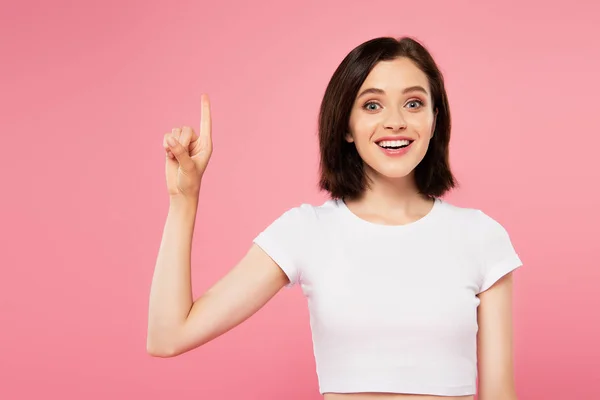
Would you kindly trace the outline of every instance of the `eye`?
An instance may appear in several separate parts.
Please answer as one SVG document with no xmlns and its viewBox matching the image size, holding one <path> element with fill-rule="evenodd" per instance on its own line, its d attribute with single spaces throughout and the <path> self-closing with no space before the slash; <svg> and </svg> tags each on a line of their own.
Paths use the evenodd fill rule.
<svg viewBox="0 0 600 400">
<path fill-rule="evenodd" d="M 377 109 L 375 108 L 371 108 L 369 107 L 373 105 L 375 106 L 379 106 L 379 104 L 375 102 L 371 101 L 366 103 L 363 105 L 363 108 L 369 111 L 374 111 Z"/>
<path fill-rule="evenodd" d="M 408 108 L 419 108 L 423 106 L 423 102 L 420 100 L 416 99 L 408 102 L 407 105 L 414 105 L 416 104 L 418 106 L 414 106 Z"/>
</svg>

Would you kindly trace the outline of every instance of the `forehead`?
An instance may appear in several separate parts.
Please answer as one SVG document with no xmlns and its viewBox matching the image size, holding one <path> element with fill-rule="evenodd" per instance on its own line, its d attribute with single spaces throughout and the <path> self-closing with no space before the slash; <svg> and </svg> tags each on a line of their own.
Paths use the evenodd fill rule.
<svg viewBox="0 0 600 400">
<path fill-rule="evenodd" d="M 405 88 L 413 86 L 423 86 L 429 93 L 429 85 L 427 77 L 424 72 L 419 69 L 413 61 L 406 57 L 403 57 L 388 61 L 382 61 L 375 65 L 359 89 L 359 93 L 364 89 L 373 87 L 383 89 L 386 93 L 391 94 L 394 92 L 400 92 Z"/>
</svg>

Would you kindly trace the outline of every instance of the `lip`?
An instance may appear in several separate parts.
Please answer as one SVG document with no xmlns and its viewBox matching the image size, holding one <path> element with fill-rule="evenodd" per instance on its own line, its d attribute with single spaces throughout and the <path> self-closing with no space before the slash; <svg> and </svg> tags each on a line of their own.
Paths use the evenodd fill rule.
<svg viewBox="0 0 600 400">
<path fill-rule="evenodd" d="M 375 143 L 378 143 L 382 141 L 389 140 L 408 140 L 412 142 L 416 139 L 406 136 L 385 136 L 387 137 L 383 137 L 376 140 Z"/>
<path fill-rule="evenodd" d="M 393 157 L 401 156 L 407 153 L 411 148 L 414 141 L 416 140 L 405 136 L 389 136 L 387 137 L 381 138 L 376 141 L 375 144 L 386 156 Z M 403 148 L 392 150 L 394 149 L 387 149 L 382 147 L 378 145 L 378 143 L 385 140 L 406 140 L 410 141 L 409 145 Z"/>
</svg>

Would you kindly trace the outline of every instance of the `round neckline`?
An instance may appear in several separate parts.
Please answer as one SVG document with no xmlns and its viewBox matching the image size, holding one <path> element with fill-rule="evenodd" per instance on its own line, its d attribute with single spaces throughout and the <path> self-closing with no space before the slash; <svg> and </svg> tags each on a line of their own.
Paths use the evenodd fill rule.
<svg viewBox="0 0 600 400">
<path fill-rule="evenodd" d="M 409 223 L 397 225 L 389 225 L 368 221 L 360 217 L 350 210 L 343 199 L 336 199 L 335 202 L 342 211 L 353 220 L 364 226 L 384 230 L 403 230 L 410 229 L 413 227 L 420 226 L 432 218 L 432 216 L 436 214 L 443 201 L 442 199 L 436 197 L 434 200 L 434 204 L 427 214 L 415 221 Z"/>
</svg>

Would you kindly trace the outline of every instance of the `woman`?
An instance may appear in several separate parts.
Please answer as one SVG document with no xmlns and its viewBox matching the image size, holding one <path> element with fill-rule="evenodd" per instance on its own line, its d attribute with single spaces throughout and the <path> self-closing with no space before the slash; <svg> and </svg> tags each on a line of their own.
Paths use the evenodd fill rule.
<svg viewBox="0 0 600 400">
<path fill-rule="evenodd" d="M 319 115 L 321 163 L 320 187 L 329 193 L 331 199 L 318 206 L 303 204 L 287 211 L 258 235 L 240 263 L 194 303 L 190 293 L 190 248 L 201 181 L 212 151 L 209 99 L 203 95 L 203 115 L 199 137 L 190 127 L 176 128 L 165 136 L 167 184 L 171 202 L 151 289 L 147 351 L 154 356 L 171 357 L 200 346 L 231 329 L 257 311 L 283 287 L 300 283 L 308 302 L 320 390 L 326 400 L 396 400 L 473 399 L 479 377 L 479 400 L 516 399 L 513 377 L 512 340 L 512 271 L 522 265 L 503 226 L 481 211 L 454 206 L 440 198 L 457 184 L 448 164 L 450 114 L 442 75 L 428 51 L 414 39 L 377 38 L 363 43 L 347 55 L 334 74 L 326 90 Z"/>
</svg>

